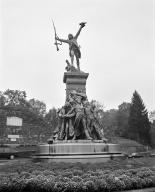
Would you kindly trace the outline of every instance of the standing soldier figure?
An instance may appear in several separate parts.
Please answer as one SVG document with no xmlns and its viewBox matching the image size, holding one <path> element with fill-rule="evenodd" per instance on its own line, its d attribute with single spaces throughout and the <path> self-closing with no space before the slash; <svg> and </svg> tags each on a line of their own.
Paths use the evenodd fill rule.
<svg viewBox="0 0 155 192">
<path fill-rule="evenodd" d="M 80 72 L 80 64 L 79 59 L 81 58 L 81 54 L 80 49 L 77 42 L 77 39 L 82 29 L 85 25 L 87 23 L 83 22 L 81 24 L 80 22 L 80 27 L 76 35 L 74 36 L 71 34 L 68 35 L 68 39 L 67 40 L 61 39 L 56 36 L 55 39 L 61 42 L 68 43 L 69 45 L 69 54 L 71 58 L 71 65 L 74 66 L 74 56 L 76 57 L 77 67 Z"/>
</svg>

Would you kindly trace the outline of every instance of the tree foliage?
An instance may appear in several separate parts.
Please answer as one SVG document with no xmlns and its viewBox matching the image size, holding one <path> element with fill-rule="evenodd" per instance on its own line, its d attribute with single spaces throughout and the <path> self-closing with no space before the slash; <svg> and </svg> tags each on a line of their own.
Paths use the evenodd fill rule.
<svg viewBox="0 0 155 192">
<path fill-rule="evenodd" d="M 128 135 L 128 120 L 130 108 L 130 103 L 123 102 L 121 105 L 119 105 L 118 109 L 112 109 L 105 111 L 104 111 L 102 119 L 102 123 L 104 130 L 105 134 L 108 138 L 117 136 L 126 137 L 127 139 Z"/>
<path fill-rule="evenodd" d="M 58 116 L 57 111 L 53 106 L 53 108 L 49 110 L 47 114 L 45 115 L 45 119 L 48 124 L 51 128 L 51 131 L 54 131 L 58 124 Z"/>
<path fill-rule="evenodd" d="M 136 90 L 133 94 L 133 95 L 131 103 L 129 118 L 129 132 L 130 138 L 131 138 L 135 140 L 144 144 L 150 144 L 150 123 L 148 117 L 148 113 L 146 109 L 142 99 L 138 92 Z"/>
<path fill-rule="evenodd" d="M 2 137 L 5 133 L 6 127 L 6 121 L 7 117 L 15 116 L 23 119 L 23 123 L 22 132 L 23 132 L 25 136 L 30 135 L 30 132 L 34 134 L 35 135 L 47 134 L 49 131 L 49 126 L 44 117 L 46 113 L 46 106 L 43 102 L 38 100 L 32 99 L 28 101 L 26 97 L 26 93 L 25 91 L 15 90 L 9 90 L 9 89 L 3 92 L 0 92 L 0 134 Z M 30 129 L 29 127 L 31 127 L 31 131 Z"/>
<path fill-rule="evenodd" d="M 102 119 L 102 124 L 105 136 L 105 137 L 109 138 L 115 136 L 115 134 L 117 127 L 117 110 L 115 109 L 109 109 L 111 110 L 104 111 Z"/>
<path fill-rule="evenodd" d="M 29 102 L 31 110 L 35 112 L 34 113 L 38 114 L 40 116 L 45 116 L 46 112 L 46 104 L 44 102 L 37 100 L 33 98 L 34 99 L 30 99 Z"/>
<path fill-rule="evenodd" d="M 4 99 L 5 97 L 5 105 L 17 106 L 18 105 L 25 106 L 27 105 L 26 98 L 26 93 L 25 91 L 13 90 L 7 89 L 9 90 L 6 90 L 3 94 Z"/>
<path fill-rule="evenodd" d="M 130 110 L 130 105 L 132 104 L 125 102 L 122 103 L 122 104 L 118 106 L 117 117 L 116 116 L 117 120 L 117 129 L 115 133 L 118 136 L 128 137 L 128 128 L 129 126 L 128 121 Z"/>
</svg>

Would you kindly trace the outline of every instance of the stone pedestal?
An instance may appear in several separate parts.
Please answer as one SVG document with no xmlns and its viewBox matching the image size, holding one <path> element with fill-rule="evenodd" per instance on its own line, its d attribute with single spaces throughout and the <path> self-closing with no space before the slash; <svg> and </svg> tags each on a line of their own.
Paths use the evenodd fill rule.
<svg viewBox="0 0 155 192">
<path fill-rule="evenodd" d="M 71 91 L 76 90 L 78 92 L 82 93 L 86 93 L 86 81 L 88 77 L 89 73 L 79 72 L 65 72 L 64 74 L 63 81 L 66 85 L 66 100 L 68 96 Z"/>
<path fill-rule="evenodd" d="M 49 162 L 63 162 L 68 163 L 66 162 L 75 163 L 79 162 L 84 163 L 98 163 L 105 162 L 111 159 L 116 158 L 124 158 L 124 156 L 121 152 L 120 150 L 120 146 L 116 144 L 104 143 L 103 141 L 99 140 L 90 141 L 88 140 L 73 140 L 75 141 L 70 140 L 66 141 L 64 140 L 62 141 L 55 141 L 51 144 L 46 144 L 40 145 L 38 149 L 38 153 L 36 154 L 35 159 L 44 160 L 48 161 Z"/>
</svg>

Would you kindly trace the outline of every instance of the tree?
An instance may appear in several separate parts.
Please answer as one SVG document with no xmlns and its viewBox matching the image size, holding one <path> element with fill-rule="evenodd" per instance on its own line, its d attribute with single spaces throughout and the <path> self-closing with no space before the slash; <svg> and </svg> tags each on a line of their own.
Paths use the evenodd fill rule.
<svg viewBox="0 0 155 192">
<path fill-rule="evenodd" d="M 3 94 L 3 95 L 5 98 L 5 105 L 17 106 L 18 105 L 25 106 L 27 105 L 26 98 L 26 93 L 25 91 L 13 90 L 7 89 L 9 90 L 6 90 Z"/>
<path fill-rule="evenodd" d="M 117 125 L 117 114 L 118 110 L 114 109 L 111 109 L 106 111 L 103 113 L 102 122 L 101 120 L 103 128 L 105 136 L 105 137 L 110 138 L 114 136 L 116 136 L 116 132 L 118 128 Z"/>
<path fill-rule="evenodd" d="M 31 110 L 37 114 L 41 116 L 45 116 L 46 112 L 46 104 L 44 102 L 37 100 L 33 98 L 34 99 L 30 99 L 29 102 Z"/>
<path fill-rule="evenodd" d="M 0 90 L 0 107 L 3 107 L 5 105 L 6 101 L 6 99 L 2 92 Z"/>
<path fill-rule="evenodd" d="M 126 102 L 123 102 L 122 104 L 118 106 L 117 117 L 117 128 L 116 132 L 115 132 L 117 136 L 120 136 L 128 138 L 128 130 L 129 126 L 128 121 L 130 110 L 130 108 L 131 104 Z"/>
<path fill-rule="evenodd" d="M 143 144 L 149 145 L 150 143 L 150 123 L 148 117 L 148 113 L 146 109 L 142 99 L 140 95 L 139 95 L 137 91 L 136 90 L 133 94 L 130 110 L 129 119 L 129 134 L 130 138 L 135 140 Z"/>
<path fill-rule="evenodd" d="M 55 108 L 51 108 L 53 109 L 50 109 L 48 113 L 45 115 L 45 119 L 49 126 L 50 126 L 51 130 L 50 132 L 53 132 L 56 128 L 58 124 L 58 117 L 57 110 Z"/>
</svg>

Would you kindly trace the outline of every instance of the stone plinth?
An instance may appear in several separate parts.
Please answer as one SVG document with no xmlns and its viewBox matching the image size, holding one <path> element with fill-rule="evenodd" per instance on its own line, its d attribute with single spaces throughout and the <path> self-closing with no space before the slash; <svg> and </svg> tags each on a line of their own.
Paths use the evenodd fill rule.
<svg viewBox="0 0 155 192">
<path fill-rule="evenodd" d="M 69 93 L 74 90 L 78 91 L 76 92 L 86 93 L 86 81 L 88 77 L 89 73 L 79 72 L 65 72 L 64 74 L 63 81 L 66 85 L 66 98 L 67 98 Z"/>
<path fill-rule="evenodd" d="M 98 162 L 104 162 L 112 158 L 119 157 L 123 157 L 123 154 L 121 153 L 119 145 L 115 144 L 104 143 L 104 142 L 99 140 L 94 141 L 84 140 L 71 141 L 67 140 L 69 141 L 59 141 L 55 142 L 52 144 L 44 144 L 39 146 L 38 152 L 35 157 L 35 158 L 42 159 L 46 160 L 47 159 L 51 162 L 70 162 L 74 163 L 79 162 L 84 163 L 93 162 L 91 163 Z"/>
</svg>

